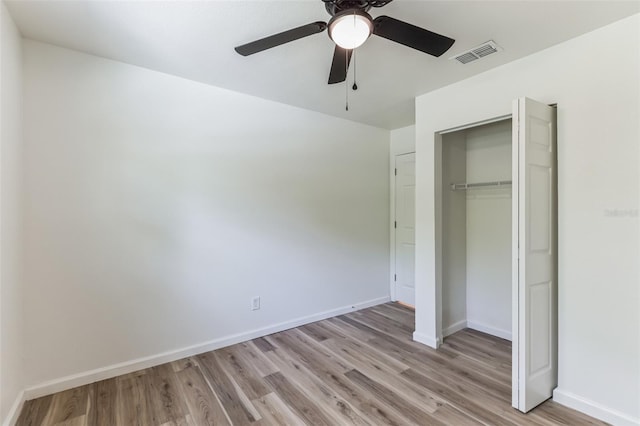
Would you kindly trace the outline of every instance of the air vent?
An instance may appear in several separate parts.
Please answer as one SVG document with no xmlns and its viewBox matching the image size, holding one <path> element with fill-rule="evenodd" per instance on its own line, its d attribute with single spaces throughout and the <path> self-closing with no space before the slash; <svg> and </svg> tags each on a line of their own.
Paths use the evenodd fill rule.
<svg viewBox="0 0 640 426">
<path fill-rule="evenodd" d="M 466 64 L 482 58 L 502 50 L 502 48 L 495 43 L 495 42 L 491 40 L 476 47 L 452 57 L 449 59 L 454 59 L 463 64 Z"/>
</svg>

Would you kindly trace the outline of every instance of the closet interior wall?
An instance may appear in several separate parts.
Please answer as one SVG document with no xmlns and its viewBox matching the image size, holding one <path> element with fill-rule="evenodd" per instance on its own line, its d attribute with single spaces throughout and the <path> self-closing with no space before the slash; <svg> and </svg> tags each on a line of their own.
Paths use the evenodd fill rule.
<svg viewBox="0 0 640 426">
<path fill-rule="evenodd" d="M 473 183 L 511 180 L 511 119 L 498 122 L 444 134 L 442 138 L 442 327 L 444 337 L 466 327 L 511 340 L 511 227 L 512 189 L 510 185 L 498 187 L 487 187 L 452 191 L 451 183 Z"/>
</svg>

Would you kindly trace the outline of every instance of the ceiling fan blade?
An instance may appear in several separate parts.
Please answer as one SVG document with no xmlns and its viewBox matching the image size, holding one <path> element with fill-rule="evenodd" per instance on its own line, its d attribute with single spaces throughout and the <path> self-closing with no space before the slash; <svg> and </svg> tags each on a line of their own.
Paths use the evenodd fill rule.
<svg viewBox="0 0 640 426">
<path fill-rule="evenodd" d="M 440 56 L 452 46 L 455 40 L 450 38 L 427 30 L 399 20 L 386 16 L 380 16 L 374 19 L 374 28 L 373 33 L 379 36 L 418 50 L 437 57 Z"/>
<path fill-rule="evenodd" d="M 333 59 L 329 76 L 328 84 L 333 84 L 342 82 L 346 80 L 348 68 L 352 54 L 352 50 L 343 49 L 336 44 L 334 51 Z"/>
<path fill-rule="evenodd" d="M 246 56 L 266 50 L 283 44 L 321 32 L 325 30 L 327 26 L 326 22 L 318 21 L 276 34 L 236 47 L 235 48 L 236 52 L 241 55 Z"/>
</svg>

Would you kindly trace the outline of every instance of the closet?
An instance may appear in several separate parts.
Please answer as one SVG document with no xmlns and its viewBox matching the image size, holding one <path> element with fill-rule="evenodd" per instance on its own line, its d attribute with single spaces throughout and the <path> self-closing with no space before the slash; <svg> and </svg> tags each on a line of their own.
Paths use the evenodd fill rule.
<svg viewBox="0 0 640 426">
<path fill-rule="evenodd" d="M 442 332 L 445 337 L 467 327 L 506 339 L 511 340 L 512 302 L 511 286 L 512 206 L 511 164 L 512 160 L 512 119 L 508 118 L 497 122 L 447 133 L 442 135 L 442 208 Z"/>
<path fill-rule="evenodd" d="M 434 141 L 435 167 L 434 207 L 435 279 L 432 314 L 437 346 L 448 335 L 468 327 L 512 341 L 512 406 L 525 413 L 550 397 L 557 383 L 557 245 L 556 108 L 527 98 L 513 100 L 511 114 L 436 132 Z"/>
</svg>

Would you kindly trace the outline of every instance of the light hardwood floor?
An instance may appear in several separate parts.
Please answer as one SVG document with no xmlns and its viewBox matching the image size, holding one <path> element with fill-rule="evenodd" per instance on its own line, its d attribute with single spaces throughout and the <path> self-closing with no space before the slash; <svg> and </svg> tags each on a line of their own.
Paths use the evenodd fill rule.
<svg viewBox="0 0 640 426">
<path fill-rule="evenodd" d="M 300 327 L 229 347 L 29 401 L 24 406 L 18 425 L 218 425 L 348 425 L 473 425 L 582 425 L 603 423 L 549 401 L 524 416 L 510 407 L 511 342 L 468 329 L 449 336 L 439 350 L 433 350 L 411 340 L 414 321 L 413 311 L 397 304 L 390 303 Z"/>
</svg>

